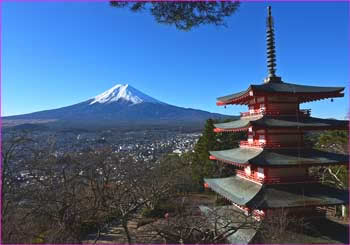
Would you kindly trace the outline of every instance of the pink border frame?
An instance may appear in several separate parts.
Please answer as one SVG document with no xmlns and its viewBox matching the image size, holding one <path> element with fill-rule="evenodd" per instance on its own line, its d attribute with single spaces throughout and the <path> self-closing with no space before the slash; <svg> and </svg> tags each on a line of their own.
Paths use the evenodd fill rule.
<svg viewBox="0 0 350 245">
<path fill-rule="evenodd" d="M 289 0 L 291 1 L 285 0 L 271 0 L 268 2 L 349 2 L 350 0 L 337 0 L 333 1 L 327 0 Z M 0 70 L 0 154 L 2 149 L 2 125 L 1 96 L 1 78 L 2 70 Z M 89 2 L 90 0 L 33 0 L 33 1 L 38 2 L 77 2 Z M 2 33 L 2 3 L 5 0 L 0 0 L 0 36 Z M 1 158 L 0 163 L 0 191 L 2 194 L 2 156 L 0 155 Z M 239 0 L 242 2 L 266 2 L 268 1 L 262 0 Z M 9 0 L 7 2 L 28 2 L 31 0 Z M 0 219 L 0 245 L 2 240 L 2 223 Z M 92 0 L 90 2 L 108 2 L 108 0 Z M 191 2 L 197 0 L 180 0 L 177 2 Z M 0 55 L 2 52 L 2 47 L 1 36 L 0 37 Z M 0 197 L 0 211 L 2 209 L 1 195 Z M 350 2 L 349 4 L 348 9 L 349 17 L 350 19 Z M 348 147 L 350 153 L 350 140 L 349 138 Z M 2 67 L 1 56 L 0 58 L 0 68 Z M 350 217 L 350 209 L 348 209 L 348 217 Z M 350 62 L 350 47 L 348 55 Z M 134 1 L 139 1 L 141 2 L 146 0 L 134 0 Z M 350 227 L 349 229 L 349 242 L 350 240 Z M 96 243 L 96 245 L 106 245 L 104 244 L 100 244 Z M 348 175 L 349 181 L 350 184 L 350 175 Z M 349 74 L 349 84 L 350 82 L 350 72 Z M 348 114 L 348 117 L 350 117 L 350 110 Z M 349 32 L 349 41 L 350 39 L 350 30 Z M 350 98 L 348 104 L 350 107 Z M 151 1 L 158 1 L 156 0 L 148 0 Z M 167 0 L 170 1 L 177 1 L 175 0 Z M 350 88 L 348 92 L 350 95 Z M 350 195 L 349 197 L 349 204 L 350 202 Z M 210 1 L 216 1 L 214 0 L 207 0 Z M 133 2 L 129 0 L 125 1 Z M 349 123 L 349 129 L 350 127 L 350 121 Z M 264 245 L 263 243 L 258 245 Z M 349 165 L 350 167 L 350 162 Z M 0 215 L 1 217 L 1 212 Z M 57 245 L 59 244 L 54 244 Z"/>
</svg>

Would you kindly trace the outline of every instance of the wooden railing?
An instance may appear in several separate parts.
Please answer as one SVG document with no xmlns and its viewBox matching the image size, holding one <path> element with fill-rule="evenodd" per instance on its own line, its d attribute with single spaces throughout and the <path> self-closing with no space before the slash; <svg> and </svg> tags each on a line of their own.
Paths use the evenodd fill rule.
<svg viewBox="0 0 350 245">
<path fill-rule="evenodd" d="M 251 142 L 247 141 L 240 141 L 240 146 L 244 146 L 257 147 L 262 147 L 266 144 L 262 143 L 255 141 Z"/>
<path fill-rule="evenodd" d="M 297 142 L 295 143 L 289 143 L 271 142 L 267 142 L 265 143 L 259 142 L 255 140 L 256 141 L 251 142 L 247 141 L 240 141 L 240 146 L 247 147 L 252 147 L 269 148 L 279 148 L 296 147 L 303 147 L 304 145 L 303 143 L 301 146 L 301 144 Z"/>
<path fill-rule="evenodd" d="M 236 170 L 236 174 L 240 176 L 244 177 L 253 181 L 256 182 L 262 183 L 263 182 L 263 178 L 259 178 L 255 177 L 256 171 L 251 171 L 251 174 L 249 175 L 246 174 L 244 170 Z"/>
<path fill-rule="evenodd" d="M 256 171 L 251 171 L 251 174 L 249 175 L 246 174 L 245 171 L 241 170 L 236 170 L 236 174 L 243 177 L 253 181 L 256 182 L 268 184 L 277 184 L 296 183 L 311 183 L 320 182 L 320 179 L 315 177 L 309 176 L 300 176 L 280 177 L 268 177 L 262 178 L 256 177 Z"/>
<path fill-rule="evenodd" d="M 307 117 L 309 117 L 311 114 L 311 109 L 302 109 L 301 108 L 300 113 Z"/>
<path fill-rule="evenodd" d="M 241 117 L 245 117 L 259 115 L 263 115 L 261 111 L 256 111 L 252 112 L 241 112 L 240 115 Z"/>
<path fill-rule="evenodd" d="M 241 117 L 245 117 L 261 115 L 270 115 L 274 116 L 285 115 L 294 115 L 299 114 L 299 116 L 305 117 L 309 117 L 311 114 L 311 109 L 304 109 L 296 111 L 282 111 L 282 112 L 279 110 L 270 110 L 258 109 L 251 112 L 241 112 L 240 115 Z"/>
</svg>

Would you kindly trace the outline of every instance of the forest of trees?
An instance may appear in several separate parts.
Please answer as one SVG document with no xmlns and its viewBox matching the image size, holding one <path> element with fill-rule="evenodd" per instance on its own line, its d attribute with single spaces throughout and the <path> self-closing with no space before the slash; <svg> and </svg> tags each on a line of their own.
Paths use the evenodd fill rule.
<svg viewBox="0 0 350 245">
<path fill-rule="evenodd" d="M 203 229 L 209 225 L 201 218 L 194 219 L 191 213 L 176 205 L 172 200 L 190 193 L 203 193 L 203 178 L 230 175 L 230 170 L 210 160 L 208 151 L 213 150 L 226 149 L 238 146 L 238 141 L 246 137 L 245 133 L 213 133 L 214 120 L 208 120 L 201 136 L 192 152 L 185 153 L 181 156 L 169 154 L 151 165 L 129 159 L 114 153 L 108 149 L 86 153 L 67 154 L 62 157 L 56 157 L 53 153 L 53 146 L 48 142 L 46 149 L 37 149 L 31 138 L 16 137 L 2 144 L 2 158 L 3 162 L 2 175 L 2 243 L 81 243 L 88 234 L 93 232 L 97 234 L 112 225 L 121 225 L 124 229 L 128 242 L 132 243 L 133 239 L 128 230 L 127 222 L 138 214 L 148 217 L 163 218 L 165 213 L 175 213 L 165 226 L 155 226 L 154 230 L 167 241 L 173 243 L 193 243 L 196 239 L 202 243 L 219 243 L 228 235 L 236 231 L 231 225 L 229 230 L 222 231 Z M 331 131 L 312 135 L 307 139 L 316 148 L 338 152 L 347 153 L 348 131 Z M 328 168 L 320 168 L 314 173 L 321 174 L 325 183 L 342 189 L 348 187 L 347 167 L 336 166 Z M 27 173 L 34 178 L 32 184 L 24 184 L 18 181 L 17 176 L 19 171 Z M 245 221 L 252 227 L 256 225 Z"/>
<path fill-rule="evenodd" d="M 187 193 L 195 191 L 203 191 L 201 177 L 215 174 L 215 169 L 209 160 L 207 151 L 214 147 L 217 139 L 228 140 L 224 137 L 218 137 L 212 133 L 213 122 L 209 120 L 194 152 L 187 153 L 182 156 L 174 155 L 165 156 L 156 163 L 150 165 L 125 158 L 112 152 L 108 149 L 96 152 L 68 154 L 58 158 L 54 154 L 53 142 L 48 142 L 46 149 L 38 149 L 33 141 L 26 136 L 18 137 L 3 143 L 2 148 L 3 167 L 2 172 L 3 183 L 2 194 L 2 234 L 4 243 L 80 243 L 89 232 L 101 230 L 112 224 L 119 223 L 124 227 L 127 237 L 128 233 L 126 224 L 136 213 L 141 212 L 161 216 L 168 211 L 161 203 L 172 198 L 179 193 Z M 18 174 L 21 172 L 33 177 L 31 184 L 26 184 L 18 180 Z M 128 237 L 129 242 L 133 239 Z"/>
</svg>

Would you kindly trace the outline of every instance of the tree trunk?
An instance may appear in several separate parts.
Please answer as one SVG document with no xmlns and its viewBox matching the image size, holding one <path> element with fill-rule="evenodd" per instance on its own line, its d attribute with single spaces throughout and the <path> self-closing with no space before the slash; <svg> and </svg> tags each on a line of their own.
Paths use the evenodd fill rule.
<svg viewBox="0 0 350 245">
<path fill-rule="evenodd" d="M 131 244 L 132 243 L 131 238 L 128 227 L 127 226 L 127 220 L 123 220 L 122 223 L 123 228 L 125 232 L 128 242 L 128 244 Z"/>
</svg>

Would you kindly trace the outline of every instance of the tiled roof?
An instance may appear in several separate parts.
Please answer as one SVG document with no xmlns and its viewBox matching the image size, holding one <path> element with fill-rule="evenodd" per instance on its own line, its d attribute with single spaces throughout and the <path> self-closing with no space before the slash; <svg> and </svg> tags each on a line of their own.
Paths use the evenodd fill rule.
<svg viewBox="0 0 350 245">
<path fill-rule="evenodd" d="M 204 180 L 212 190 L 223 196 L 234 203 L 252 208 L 262 209 L 267 208 L 293 207 L 312 206 L 335 205 L 348 203 L 348 191 L 340 190 L 324 185 L 318 183 L 306 184 L 285 184 L 263 185 L 258 184 L 237 176 L 233 176 L 228 178 L 204 179 Z"/>
<path fill-rule="evenodd" d="M 288 116 L 273 117 L 271 116 L 264 116 L 262 117 L 257 117 L 245 118 L 225 123 L 214 124 L 215 127 L 219 129 L 226 130 L 244 128 L 252 126 L 271 128 L 300 128 L 311 129 L 316 127 L 319 128 L 323 128 L 327 129 L 333 127 L 339 129 L 339 128 L 348 129 L 349 120 L 345 120 L 325 119 L 310 117 L 303 117 L 297 118 L 295 115 L 294 117 Z"/>
<path fill-rule="evenodd" d="M 311 149 L 304 148 L 302 149 L 270 149 L 256 148 L 240 147 L 232 149 L 219 151 L 210 151 L 210 154 L 218 160 L 235 163 L 244 164 L 251 164 L 261 166 L 281 166 L 304 165 L 323 165 L 344 164 L 349 162 L 349 155 L 333 153 Z"/>
</svg>

